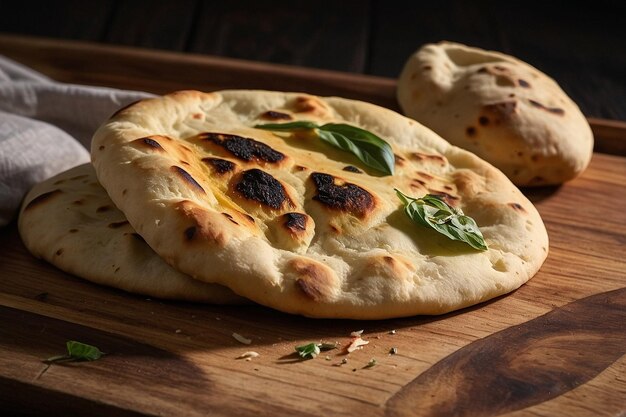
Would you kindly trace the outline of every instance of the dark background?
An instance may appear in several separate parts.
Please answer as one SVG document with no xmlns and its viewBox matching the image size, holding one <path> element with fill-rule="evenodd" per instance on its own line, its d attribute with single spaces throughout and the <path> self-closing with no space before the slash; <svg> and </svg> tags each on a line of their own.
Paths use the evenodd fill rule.
<svg viewBox="0 0 626 417">
<path fill-rule="evenodd" d="M 626 2 L 605 0 L 590 2 L 560 1 L 416 1 L 370 0 L 326 1 L 179 0 L 173 1 L 121 0 L 12 1 L 0 0 L 0 32 L 180 51 L 376 75 L 396 78 L 409 55 L 424 43 L 449 40 L 512 54 L 552 76 L 579 105 L 587 116 L 626 120 Z"/>
</svg>

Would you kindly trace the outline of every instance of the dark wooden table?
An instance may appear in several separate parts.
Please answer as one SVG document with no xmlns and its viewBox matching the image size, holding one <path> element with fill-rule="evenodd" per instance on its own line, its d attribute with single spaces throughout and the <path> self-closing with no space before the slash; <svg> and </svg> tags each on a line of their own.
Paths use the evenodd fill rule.
<svg viewBox="0 0 626 417">
<path fill-rule="evenodd" d="M 313 2 L 282 0 L 267 2 L 248 0 L 234 0 L 218 2 L 198 0 L 159 1 L 153 0 L 28 0 L 12 1 L 4 0 L 0 14 L 0 32 L 105 43 L 236 58 L 382 76 L 396 78 L 409 55 L 424 43 L 450 40 L 513 54 L 551 75 L 578 104 L 587 116 L 626 121 L 626 24 L 626 3 L 613 0 L 596 0 L 581 7 L 578 3 L 564 0 L 541 1 L 537 0 L 506 2 L 491 0 L 462 1 L 410 2 L 395 0 L 320 0 Z"/>
</svg>

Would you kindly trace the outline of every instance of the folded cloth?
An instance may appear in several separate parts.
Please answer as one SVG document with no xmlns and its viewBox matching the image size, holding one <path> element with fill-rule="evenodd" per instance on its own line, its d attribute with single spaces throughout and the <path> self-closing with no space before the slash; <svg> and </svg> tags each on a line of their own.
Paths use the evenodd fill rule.
<svg viewBox="0 0 626 417">
<path fill-rule="evenodd" d="M 93 132 L 117 109 L 134 101 L 153 96 L 148 93 L 107 88 L 58 83 L 43 75 L 0 55 L 0 227 L 9 223 L 15 216 L 20 203 L 26 192 L 35 184 L 72 167 L 89 161 L 89 148 Z"/>
</svg>

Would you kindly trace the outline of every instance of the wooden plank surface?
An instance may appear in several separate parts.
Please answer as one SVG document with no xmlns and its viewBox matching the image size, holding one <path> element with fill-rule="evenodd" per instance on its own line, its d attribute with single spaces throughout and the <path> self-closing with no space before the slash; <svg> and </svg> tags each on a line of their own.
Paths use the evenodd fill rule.
<svg viewBox="0 0 626 417">
<path fill-rule="evenodd" d="M 11 413 L 68 412 L 86 415 L 293 415 L 480 416 L 492 415 L 535 416 L 587 415 L 616 416 L 626 413 L 626 281 L 625 268 L 626 157 L 597 153 L 583 176 L 562 186 L 525 191 L 539 209 L 551 238 L 550 255 L 538 275 L 514 293 L 481 305 L 439 317 L 417 317 L 379 321 L 315 320 L 283 314 L 259 306 L 227 307 L 152 300 L 88 283 L 34 259 L 24 248 L 13 225 L 0 232 L 0 409 Z M 157 92 L 190 87 L 207 89 L 261 84 L 275 89 L 283 79 L 290 91 L 298 86 L 312 93 L 350 96 L 394 106 L 392 80 L 246 63 L 112 48 L 97 48 L 0 38 L 0 49 L 61 80 L 131 87 Z M 304 363 L 292 354 L 294 345 L 319 340 L 347 342 L 351 331 L 362 329 L 370 345 L 347 356 L 348 364 L 337 366 L 344 357 L 338 350 Z M 67 339 L 78 339 L 98 346 L 110 355 L 96 362 L 52 366 L 44 372 L 42 359 L 62 352 Z M 610 141 L 626 141 L 626 132 L 618 125 L 609 130 Z M 250 346 L 241 345 L 230 336 L 234 331 L 254 340 Z M 234 359 L 249 349 L 262 354 L 251 361 Z M 362 368 L 373 357 L 379 365 L 368 369 Z M 398 347 L 398 355 L 388 355 L 390 347 Z M 176 65 L 178 78 L 167 75 Z M 158 70 L 148 71 L 157 62 Z"/>
</svg>

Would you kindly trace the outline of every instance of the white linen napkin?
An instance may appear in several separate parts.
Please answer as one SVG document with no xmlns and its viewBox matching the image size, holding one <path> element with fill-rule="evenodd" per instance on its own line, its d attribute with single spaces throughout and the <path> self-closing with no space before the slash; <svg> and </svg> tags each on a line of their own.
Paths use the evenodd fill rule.
<svg viewBox="0 0 626 417">
<path fill-rule="evenodd" d="M 107 88 L 58 83 L 35 71 L 0 55 L 0 227 L 9 223 L 15 216 L 23 198 L 33 185 L 72 167 L 89 161 L 89 149 L 92 135 L 99 125 L 118 109 L 134 101 L 153 96 L 148 93 Z"/>
</svg>

